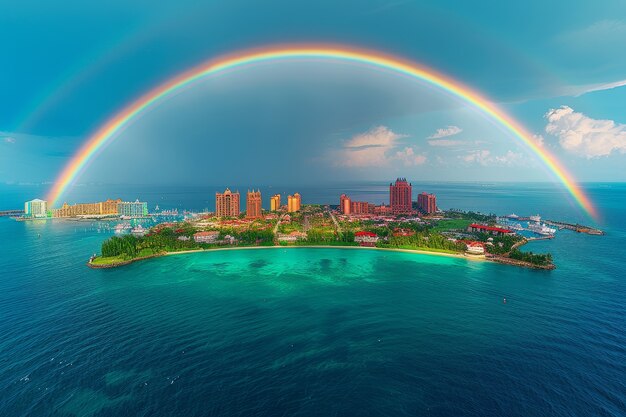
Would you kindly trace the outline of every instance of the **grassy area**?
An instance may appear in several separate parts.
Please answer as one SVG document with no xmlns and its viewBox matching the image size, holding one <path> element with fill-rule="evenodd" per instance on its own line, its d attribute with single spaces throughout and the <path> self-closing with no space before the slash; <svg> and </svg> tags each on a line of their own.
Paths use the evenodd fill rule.
<svg viewBox="0 0 626 417">
<path fill-rule="evenodd" d="M 431 230 L 437 232 L 445 231 L 450 230 L 456 230 L 460 229 L 465 231 L 472 222 L 471 220 L 459 219 L 450 219 L 448 220 L 440 220 L 434 224 Z"/>
<path fill-rule="evenodd" d="M 99 256 L 93 259 L 92 262 L 93 265 L 109 265 L 116 264 L 128 261 L 129 259 L 126 257 L 122 255 L 118 256 L 106 257 Z"/>
</svg>

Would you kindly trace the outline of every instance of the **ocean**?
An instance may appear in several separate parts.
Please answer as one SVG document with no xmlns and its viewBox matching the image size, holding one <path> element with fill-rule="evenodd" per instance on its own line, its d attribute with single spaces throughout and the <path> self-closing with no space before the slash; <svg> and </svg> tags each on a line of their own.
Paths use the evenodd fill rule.
<svg viewBox="0 0 626 417">
<path fill-rule="evenodd" d="M 64 221 L 19 222 L 0 217 L 0 416 L 369 416 L 626 416 L 626 211 L 626 184 L 584 184 L 601 216 L 596 224 L 608 234 L 593 237 L 563 230 L 553 240 L 529 243 L 524 250 L 553 253 L 556 271 L 538 271 L 462 259 L 371 250 L 306 248 L 227 251 L 169 256 L 110 270 L 90 270 L 84 263 L 111 233 L 96 223 Z M 414 190 L 436 192 L 440 207 L 524 215 L 540 213 L 547 218 L 591 224 L 560 188 L 550 184 L 414 183 Z M 87 201 L 113 197 L 148 200 L 150 208 L 210 209 L 216 187 L 124 187 L 74 189 L 69 201 Z M 317 187 L 260 187 L 266 201 L 273 192 L 301 192 L 304 203 L 336 203 L 341 192 L 377 203 L 387 200 L 384 182 Z M 33 186 L 1 186 L 0 210 L 20 208 L 26 199 L 44 196 L 45 189 Z"/>
</svg>

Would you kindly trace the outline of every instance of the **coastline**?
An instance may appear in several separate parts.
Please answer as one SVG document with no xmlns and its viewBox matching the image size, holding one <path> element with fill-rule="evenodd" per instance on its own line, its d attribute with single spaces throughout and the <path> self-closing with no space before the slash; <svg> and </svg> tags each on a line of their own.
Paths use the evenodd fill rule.
<svg viewBox="0 0 626 417">
<path fill-rule="evenodd" d="M 229 251 L 236 250 L 252 250 L 275 249 L 296 249 L 300 248 L 307 249 L 342 249 L 365 250 L 373 250 L 437 256 L 484 262 L 494 262 L 483 256 L 450 253 L 431 251 L 416 249 L 392 248 L 386 248 L 359 246 L 318 245 L 307 245 L 287 246 L 275 245 L 273 246 L 248 246 L 230 247 L 206 249 L 195 249 L 182 251 L 166 252 L 127 260 L 108 264 L 93 264 L 90 260 L 86 265 L 94 269 L 103 269 L 114 268 L 124 266 L 138 261 L 165 256 L 170 256 L 206 252 Z"/>
</svg>

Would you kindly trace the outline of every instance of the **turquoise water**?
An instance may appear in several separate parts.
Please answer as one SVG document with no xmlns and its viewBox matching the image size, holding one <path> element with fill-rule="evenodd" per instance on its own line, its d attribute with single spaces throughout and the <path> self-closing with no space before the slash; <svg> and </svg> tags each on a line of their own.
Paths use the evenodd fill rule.
<svg viewBox="0 0 626 417">
<path fill-rule="evenodd" d="M 5 416 L 335 415 L 514 416 L 624 416 L 626 408 L 626 284 L 624 186 L 594 189 L 594 199 L 601 205 L 607 236 L 593 237 L 562 231 L 554 241 L 532 243 L 531 250 L 553 252 L 558 270 L 538 271 L 445 257 L 366 250 L 304 248 L 226 251 L 165 257 L 111 270 L 89 270 L 83 263 L 107 235 L 86 224 L 70 222 L 19 222 L 0 218 L 2 249 L 0 260 L 0 415 Z M 513 190 L 530 213 L 535 206 L 528 189 Z M 567 214 L 568 206 L 552 200 L 550 206 Z"/>
</svg>

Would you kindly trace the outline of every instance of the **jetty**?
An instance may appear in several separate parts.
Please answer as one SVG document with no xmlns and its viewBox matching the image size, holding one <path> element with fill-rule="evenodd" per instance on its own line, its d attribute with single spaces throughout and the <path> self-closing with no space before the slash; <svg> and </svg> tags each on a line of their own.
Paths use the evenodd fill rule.
<svg viewBox="0 0 626 417">
<path fill-rule="evenodd" d="M 20 216 L 24 214 L 24 210 L 8 210 L 4 211 L 0 211 L 0 217 L 4 217 L 8 216 L 12 217 L 16 216 Z"/>
<path fill-rule="evenodd" d="M 557 221 L 549 220 L 543 220 L 546 224 L 558 227 L 560 229 L 565 229 L 572 230 L 578 233 L 583 233 L 593 235 L 603 235 L 606 233 L 599 229 L 588 226 Z"/>
</svg>

